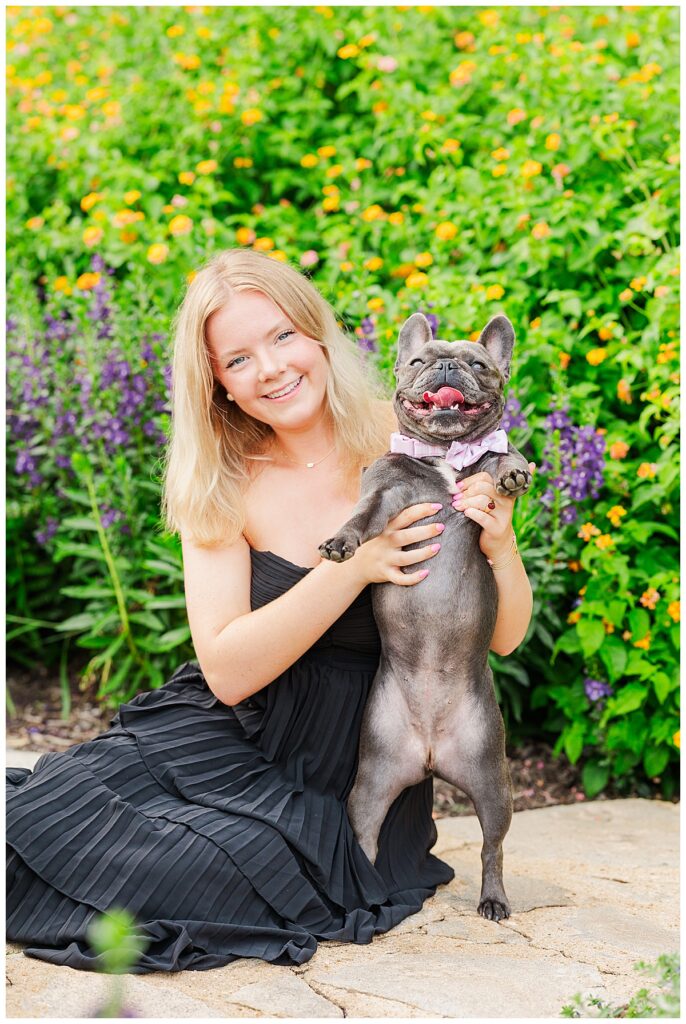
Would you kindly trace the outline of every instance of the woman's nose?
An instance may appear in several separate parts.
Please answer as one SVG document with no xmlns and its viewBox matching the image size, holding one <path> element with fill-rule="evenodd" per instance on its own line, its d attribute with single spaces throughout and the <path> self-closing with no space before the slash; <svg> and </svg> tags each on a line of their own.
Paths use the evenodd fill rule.
<svg viewBox="0 0 686 1024">
<path fill-rule="evenodd" d="M 280 354 L 276 352 L 264 354 L 260 357 L 260 367 L 258 377 L 261 382 L 278 376 L 284 369 L 284 363 Z"/>
</svg>

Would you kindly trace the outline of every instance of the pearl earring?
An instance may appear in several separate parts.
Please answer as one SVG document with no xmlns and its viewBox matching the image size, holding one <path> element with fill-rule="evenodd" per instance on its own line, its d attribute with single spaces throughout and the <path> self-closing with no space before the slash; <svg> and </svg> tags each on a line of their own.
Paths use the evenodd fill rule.
<svg viewBox="0 0 686 1024">
<path fill-rule="evenodd" d="M 234 399 L 232 395 L 227 391 L 226 392 L 226 396 L 229 401 L 234 401 Z"/>
</svg>

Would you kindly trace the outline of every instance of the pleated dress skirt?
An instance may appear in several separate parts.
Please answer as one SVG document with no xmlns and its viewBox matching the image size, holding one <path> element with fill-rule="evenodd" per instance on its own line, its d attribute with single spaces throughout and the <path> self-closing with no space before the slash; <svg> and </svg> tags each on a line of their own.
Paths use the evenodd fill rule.
<svg viewBox="0 0 686 1024">
<path fill-rule="evenodd" d="M 185 664 L 159 689 L 143 693 L 121 706 L 106 733 L 64 752 L 43 754 L 32 771 L 8 768 L 7 821 L 7 935 L 30 956 L 80 969 L 103 969 L 87 938 L 90 924 L 101 913 L 122 907 L 130 912 L 145 947 L 131 972 L 207 970 L 243 957 L 257 957 L 276 964 L 299 964 L 311 959 L 320 940 L 367 943 L 421 908 L 424 900 L 454 876 L 451 868 L 429 853 L 436 840 L 430 779 L 403 792 L 391 808 L 381 831 L 377 861 L 372 866 L 353 836 L 345 805 L 354 781 L 362 715 L 381 649 L 368 588 L 303 656 L 269 685 L 233 708 L 213 696 L 196 664 Z M 310 571 L 269 552 L 252 551 L 252 605 L 256 609 L 286 591 Z"/>
</svg>

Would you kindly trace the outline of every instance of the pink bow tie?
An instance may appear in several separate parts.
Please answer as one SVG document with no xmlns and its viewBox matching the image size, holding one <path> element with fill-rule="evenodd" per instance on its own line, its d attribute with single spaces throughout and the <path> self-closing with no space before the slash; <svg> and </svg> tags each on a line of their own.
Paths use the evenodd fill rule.
<svg viewBox="0 0 686 1024">
<path fill-rule="evenodd" d="M 396 432 L 391 434 L 390 452 L 398 452 L 417 458 L 434 456 L 443 458 L 458 471 L 478 461 L 486 452 L 491 451 L 505 454 L 508 450 L 508 438 L 505 429 L 497 429 L 474 443 L 453 442 L 447 450 L 443 446 L 431 444 Z"/>
</svg>

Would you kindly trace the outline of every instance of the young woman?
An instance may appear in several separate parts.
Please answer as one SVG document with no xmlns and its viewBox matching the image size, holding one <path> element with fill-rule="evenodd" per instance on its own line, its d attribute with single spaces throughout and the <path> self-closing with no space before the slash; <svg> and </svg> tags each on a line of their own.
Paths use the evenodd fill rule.
<svg viewBox="0 0 686 1024">
<path fill-rule="evenodd" d="M 347 519 L 357 499 L 361 468 L 386 451 L 394 417 L 377 378 L 338 327 L 333 311 L 309 281 L 296 270 L 253 251 L 231 250 L 213 259 L 191 283 L 177 320 L 173 373 L 173 415 L 164 494 L 166 523 L 182 537 L 188 613 L 198 664 L 183 665 L 166 685 L 123 704 L 108 731 L 92 741 L 40 759 L 34 772 L 11 769 L 8 802 L 8 935 L 34 957 L 87 970 L 99 966 L 86 934 L 94 915 L 117 906 L 129 909 L 147 946 L 134 971 L 208 969 L 247 955 L 283 964 L 307 961 L 321 938 L 366 943 L 417 910 L 453 870 L 428 852 L 435 841 L 431 779 L 400 794 L 385 821 L 374 866 L 353 839 L 345 804 L 354 780 L 359 728 L 380 651 L 368 584 L 420 585 L 438 552 L 431 505 L 410 506 L 344 564 L 320 561 L 317 547 Z M 513 500 L 496 495 L 490 476 L 478 473 L 465 482 L 463 506 L 482 526 L 482 551 L 497 565 L 511 548 Z M 531 590 L 519 558 L 496 573 L 500 605 L 492 649 L 506 655 L 524 638 L 531 612 Z M 402 548 L 419 540 L 426 545 L 406 553 Z"/>
</svg>

